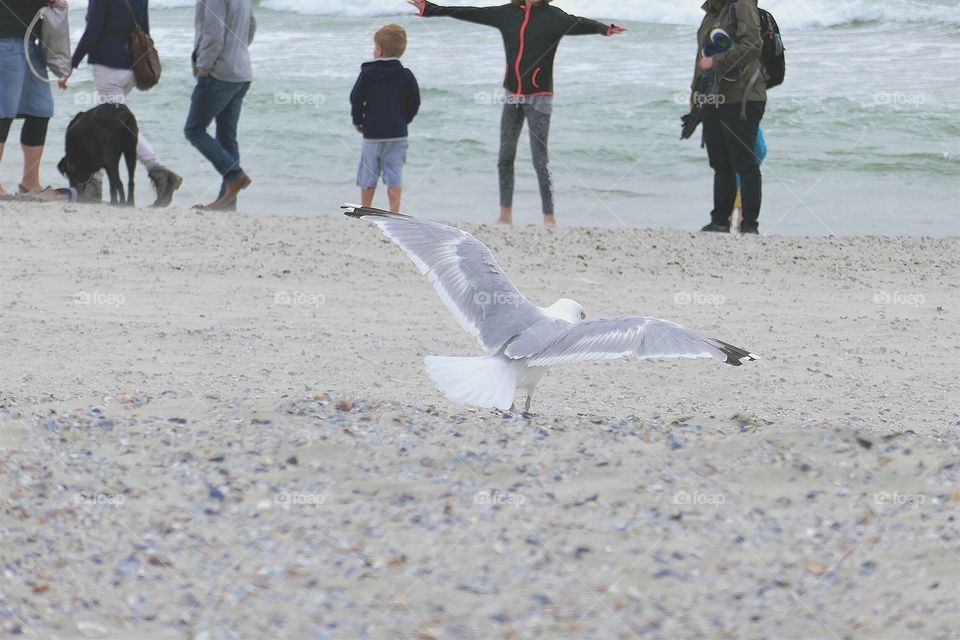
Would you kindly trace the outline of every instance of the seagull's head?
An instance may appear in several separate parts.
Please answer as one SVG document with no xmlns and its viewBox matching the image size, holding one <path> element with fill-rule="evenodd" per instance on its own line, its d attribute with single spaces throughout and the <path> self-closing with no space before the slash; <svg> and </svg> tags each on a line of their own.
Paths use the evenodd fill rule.
<svg viewBox="0 0 960 640">
<path fill-rule="evenodd" d="M 551 306 L 546 308 L 545 312 L 549 317 L 566 321 L 571 323 L 576 324 L 586 319 L 586 314 L 582 306 L 574 300 L 566 299 L 560 299 Z"/>
</svg>

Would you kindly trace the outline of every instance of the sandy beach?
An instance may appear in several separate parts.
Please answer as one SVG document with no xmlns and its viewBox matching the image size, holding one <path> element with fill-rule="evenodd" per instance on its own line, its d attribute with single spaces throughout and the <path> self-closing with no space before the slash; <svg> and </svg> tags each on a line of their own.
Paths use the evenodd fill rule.
<svg viewBox="0 0 960 640">
<path fill-rule="evenodd" d="M 449 404 L 423 373 L 424 355 L 480 355 L 415 267 L 371 225 L 337 216 L 300 217 L 117 209 L 76 205 L 0 205 L 0 461 L 3 529 L 0 633 L 31 638 L 130 638 L 214 640 L 237 638 L 956 638 L 960 633 L 960 528 L 957 521 L 960 471 L 960 263 L 957 239 L 837 237 L 718 237 L 663 230 L 463 226 L 489 245 L 518 287 L 539 305 L 574 297 L 592 318 L 640 313 L 672 320 L 761 354 L 763 361 L 735 369 L 710 361 L 596 363 L 553 370 L 539 386 L 532 420 Z"/>
</svg>

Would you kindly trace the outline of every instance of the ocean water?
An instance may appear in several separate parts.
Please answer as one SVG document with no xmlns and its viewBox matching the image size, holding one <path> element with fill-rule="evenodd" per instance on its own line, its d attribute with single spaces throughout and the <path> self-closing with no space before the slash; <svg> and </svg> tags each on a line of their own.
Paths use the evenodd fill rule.
<svg viewBox="0 0 960 640">
<path fill-rule="evenodd" d="M 779 19 L 788 50 L 787 83 L 771 91 L 764 127 L 770 151 L 764 167 L 765 197 L 761 223 L 765 233 L 816 235 L 854 234 L 960 236 L 960 0 L 805 0 L 769 0 L 761 3 Z M 337 215 L 339 203 L 358 200 L 355 176 L 361 141 L 350 122 L 348 95 L 362 62 L 372 57 L 372 32 L 389 21 L 406 26 L 410 43 L 403 62 L 416 73 L 422 88 L 423 108 L 411 129 L 405 206 L 414 215 L 456 221 L 492 221 L 498 209 L 496 162 L 504 59 L 498 32 L 450 19 L 414 17 L 403 0 L 262 0 L 255 11 L 261 28 L 252 51 L 257 78 L 246 101 L 241 126 L 242 163 L 255 182 L 241 199 L 242 209 L 257 213 Z M 708 220 L 713 178 L 698 140 L 679 141 L 679 117 L 684 114 L 695 52 L 695 30 L 702 14 L 697 0 L 557 0 L 569 12 L 626 25 L 630 32 L 614 38 L 569 36 L 559 48 L 551 145 L 559 221 L 564 225 L 697 228 Z M 159 154 L 187 180 L 174 203 L 185 206 L 212 199 L 219 184 L 217 175 L 181 136 L 193 82 L 188 65 L 193 36 L 193 1 L 152 2 L 151 24 L 166 71 L 160 87 L 132 96 L 130 104 Z M 88 66 L 77 72 L 69 92 L 59 93 L 43 177 L 54 183 L 64 130 L 73 114 L 90 106 L 93 86 Z M 518 222 L 539 222 L 539 197 L 526 141 L 519 152 L 515 217 Z M 20 160 L 9 152 L 0 171 L 9 186 Z M 84 2 L 73 2 L 75 42 L 82 30 Z M 145 173 L 139 169 L 140 204 L 153 200 Z"/>
</svg>

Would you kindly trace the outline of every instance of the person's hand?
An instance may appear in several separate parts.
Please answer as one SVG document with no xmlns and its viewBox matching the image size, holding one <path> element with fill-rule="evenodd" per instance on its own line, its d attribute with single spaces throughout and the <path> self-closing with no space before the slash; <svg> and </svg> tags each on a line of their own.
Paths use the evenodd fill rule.
<svg viewBox="0 0 960 640">
<path fill-rule="evenodd" d="M 363 133 L 364 129 L 365 128 L 361 125 L 356 125 L 356 129 L 359 133 Z"/>
<path fill-rule="evenodd" d="M 609 36 L 617 35 L 625 32 L 626 30 L 625 28 L 615 24 L 611 24 L 606 35 Z"/>
<path fill-rule="evenodd" d="M 417 8 L 419 16 L 423 16 L 426 8 L 426 0 L 408 0 L 408 4 L 409 4 Z"/>
<path fill-rule="evenodd" d="M 72 68 L 69 73 L 64 77 L 59 79 L 57 83 L 61 90 L 66 90 L 68 87 L 68 81 L 72 75 Z"/>
<path fill-rule="evenodd" d="M 196 71 L 196 76 L 199 78 L 204 78 L 208 76 L 209 76 L 209 71 L 210 70 L 197 68 Z"/>
<path fill-rule="evenodd" d="M 712 69 L 714 65 L 712 57 L 703 57 L 699 63 L 699 68 L 704 71 Z"/>
</svg>

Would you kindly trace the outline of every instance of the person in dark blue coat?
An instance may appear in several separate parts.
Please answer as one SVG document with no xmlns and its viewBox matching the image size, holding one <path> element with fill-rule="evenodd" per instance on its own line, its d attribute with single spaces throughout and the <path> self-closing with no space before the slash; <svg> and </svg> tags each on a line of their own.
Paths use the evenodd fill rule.
<svg viewBox="0 0 960 640">
<path fill-rule="evenodd" d="M 378 181 L 382 177 L 388 188 L 388 198 L 391 211 L 399 213 L 402 199 L 402 174 L 408 147 L 408 126 L 417 115 L 420 105 L 419 86 L 413 73 L 402 65 L 399 59 L 405 51 L 407 43 L 406 32 L 400 25 L 392 24 L 384 27 L 375 34 L 375 60 L 362 65 L 361 72 L 350 97 L 354 126 L 365 136 L 358 172 L 357 183 L 361 190 L 361 201 L 364 206 L 372 206 Z"/>
<path fill-rule="evenodd" d="M 87 12 L 86 28 L 75 50 L 72 60 L 72 68 L 78 68 L 85 58 L 90 58 L 96 90 L 95 102 L 99 104 L 106 103 L 125 103 L 127 97 L 135 87 L 133 67 L 134 62 L 127 48 L 127 42 L 132 31 L 138 26 L 145 32 L 149 34 L 149 13 L 148 0 L 129 0 L 129 7 L 126 0 L 90 0 Z M 174 193 L 182 184 L 182 178 L 166 167 L 157 155 L 149 142 L 141 133 L 138 139 L 137 154 L 157 192 L 157 197 L 153 207 L 165 207 L 170 204 Z M 98 188 L 95 184 L 90 199 L 99 200 Z M 67 78 L 60 80 L 60 86 L 66 88 Z M 102 175 L 97 179 L 102 183 Z"/>
</svg>

